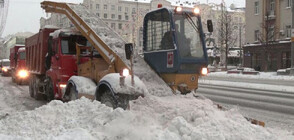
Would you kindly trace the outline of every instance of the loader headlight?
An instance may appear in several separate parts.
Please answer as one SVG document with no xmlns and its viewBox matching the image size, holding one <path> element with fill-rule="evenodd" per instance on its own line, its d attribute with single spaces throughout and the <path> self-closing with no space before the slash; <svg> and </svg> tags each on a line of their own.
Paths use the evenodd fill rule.
<svg viewBox="0 0 294 140">
<path fill-rule="evenodd" d="M 177 6 L 176 8 L 175 6 L 175 12 L 182 12 L 183 8 L 181 6 Z"/>
<path fill-rule="evenodd" d="M 195 7 L 193 11 L 195 13 L 193 14 L 197 14 L 196 15 L 200 13 L 200 9 L 197 7 Z"/>
<path fill-rule="evenodd" d="M 205 67 L 204 66 L 201 70 L 201 75 L 207 75 L 208 73 L 208 69 Z"/>
<path fill-rule="evenodd" d="M 126 68 L 122 70 L 120 74 L 121 76 L 126 77 L 130 75 L 129 70 Z"/>
<path fill-rule="evenodd" d="M 21 78 L 25 78 L 29 76 L 27 75 L 29 75 L 27 70 L 21 70 L 18 72 L 18 76 Z"/>
</svg>

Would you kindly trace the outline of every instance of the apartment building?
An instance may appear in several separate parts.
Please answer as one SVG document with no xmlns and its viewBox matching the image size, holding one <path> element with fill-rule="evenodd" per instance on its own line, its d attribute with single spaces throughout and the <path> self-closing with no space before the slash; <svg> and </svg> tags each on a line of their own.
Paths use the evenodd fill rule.
<svg viewBox="0 0 294 140">
<path fill-rule="evenodd" d="M 196 6 L 200 7 L 204 32 L 208 32 L 206 27 L 206 23 L 207 19 L 212 19 L 214 26 L 214 32 L 210 37 L 214 39 L 216 46 L 220 46 L 218 40 L 218 33 L 219 29 L 218 22 L 221 11 L 220 5 L 214 4 L 207 4 L 191 3 L 187 2 L 181 3 L 177 2 L 172 3 L 167 0 L 84 0 L 83 3 L 86 7 L 106 22 L 107 25 L 115 30 L 119 34 L 123 37 L 126 42 L 132 42 L 136 44 L 137 48 L 142 48 L 143 42 L 143 26 L 143 19 L 146 13 L 150 11 L 158 8 L 158 4 L 162 4 L 163 7 L 171 8 L 175 8 L 175 6 L 183 5 L 185 9 L 191 9 Z M 229 12 L 232 17 L 232 20 L 234 28 L 234 35 L 236 38 L 236 42 L 234 46 L 239 48 L 239 43 L 244 44 L 244 39 L 239 40 L 245 36 L 244 33 L 245 32 L 243 27 L 245 24 L 245 14 L 244 9 L 239 9 L 231 9 Z M 74 26 L 67 18 L 66 16 L 58 14 L 53 14 L 47 19 L 41 17 L 40 23 L 42 28 L 46 25 L 54 25 L 61 28 L 66 27 L 70 27 Z M 214 57 L 211 54 L 210 57 Z M 233 57 L 237 58 L 235 55 Z M 219 62 L 219 56 L 218 59 Z"/>
<path fill-rule="evenodd" d="M 276 71 L 277 69 L 288 68 L 290 67 L 290 57 L 291 44 L 290 40 L 291 36 L 291 26 L 292 22 L 291 7 L 292 0 L 246 0 L 246 43 L 247 43 L 244 47 L 244 66 L 254 68 L 258 70 L 267 71 Z"/>
</svg>

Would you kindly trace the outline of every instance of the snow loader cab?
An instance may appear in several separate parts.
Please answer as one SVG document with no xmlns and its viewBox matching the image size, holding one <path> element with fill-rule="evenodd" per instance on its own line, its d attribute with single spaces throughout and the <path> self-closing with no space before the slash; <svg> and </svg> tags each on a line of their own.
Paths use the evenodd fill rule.
<svg viewBox="0 0 294 140">
<path fill-rule="evenodd" d="M 198 88 L 198 77 L 207 74 L 207 66 L 208 60 L 201 21 L 198 7 L 191 11 L 183 10 L 182 7 L 176 7 L 174 11 L 166 8 L 163 8 L 147 13 L 144 19 L 143 34 L 144 41 L 143 42 L 143 51 L 145 60 L 164 80 L 174 91 L 178 90 L 182 93 L 187 93 Z M 212 24 L 208 24 L 209 31 L 212 31 Z"/>
</svg>

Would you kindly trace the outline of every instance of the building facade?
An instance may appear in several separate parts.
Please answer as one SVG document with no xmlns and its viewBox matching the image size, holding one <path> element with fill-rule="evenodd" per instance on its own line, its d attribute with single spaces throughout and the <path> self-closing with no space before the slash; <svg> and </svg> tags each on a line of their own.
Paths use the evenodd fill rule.
<svg viewBox="0 0 294 140">
<path fill-rule="evenodd" d="M 279 69 L 290 68 L 290 57 L 291 44 L 290 40 L 291 36 L 291 26 L 292 22 L 291 7 L 292 0 L 246 0 L 246 7 L 246 24 L 246 43 L 247 43 L 244 47 L 244 66 L 254 68 L 258 70 L 267 71 L 275 71 Z"/>
<path fill-rule="evenodd" d="M 90 11 L 105 21 L 107 25 L 113 29 L 122 36 L 125 41 L 133 43 L 139 48 L 143 48 L 143 19 L 146 13 L 150 11 L 158 8 L 158 4 L 162 4 L 163 7 L 174 8 L 182 3 L 184 8 L 192 10 L 195 6 L 200 7 L 203 27 L 204 31 L 208 36 L 214 40 L 214 44 L 207 44 L 209 45 L 218 47 L 220 49 L 220 44 L 218 40 L 219 34 L 219 19 L 221 11 L 221 5 L 213 4 L 207 4 L 191 3 L 187 2 L 181 3 L 178 2 L 172 3 L 166 0 L 152 0 L 148 1 L 142 0 L 84 0 L 83 3 Z M 236 9 L 230 9 L 229 13 L 232 18 L 233 34 L 235 41 L 230 48 L 236 48 L 240 50 L 240 44 L 244 45 L 244 37 L 245 14 L 244 9 L 234 8 Z M 40 22 L 42 28 L 46 25 L 54 25 L 61 28 L 64 27 L 71 27 L 73 26 L 66 16 L 58 14 L 52 14 L 48 19 L 42 18 Z M 211 35 L 207 34 L 206 22 L 209 18 L 212 20 L 214 27 L 214 31 Z M 239 58 L 238 56 L 234 55 L 229 55 L 232 59 Z M 215 59 L 212 53 L 209 53 L 211 59 Z M 219 55 L 216 55 L 218 62 L 220 61 Z M 232 54 L 236 54 L 234 51 Z"/>
</svg>

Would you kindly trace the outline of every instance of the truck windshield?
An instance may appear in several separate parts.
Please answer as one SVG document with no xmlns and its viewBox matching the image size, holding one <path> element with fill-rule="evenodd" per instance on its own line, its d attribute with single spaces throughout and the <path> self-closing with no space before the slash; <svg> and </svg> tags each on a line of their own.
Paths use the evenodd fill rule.
<svg viewBox="0 0 294 140">
<path fill-rule="evenodd" d="M 3 63 L 2 61 L 2 66 L 10 66 L 10 62 L 8 61 L 4 61 Z"/>
<path fill-rule="evenodd" d="M 20 52 L 19 55 L 19 59 L 21 60 L 25 60 L 26 56 L 26 53 L 24 52 Z"/>
<path fill-rule="evenodd" d="M 204 57 L 204 53 L 203 48 L 200 37 L 199 30 L 198 19 L 195 15 L 186 13 L 184 14 L 175 14 L 175 24 L 176 36 L 177 44 L 181 58 L 200 58 Z"/>
<path fill-rule="evenodd" d="M 87 40 L 87 39 L 81 36 L 76 36 L 77 35 L 73 36 L 67 37 L 62 38 L 61 42 L 61 46 L 62 54 L 66 54 L 71 55 L 76 54 L 76 43 L 78 43 L 78 44 L 86 46 L 88 41 Z"/>
</svg>

